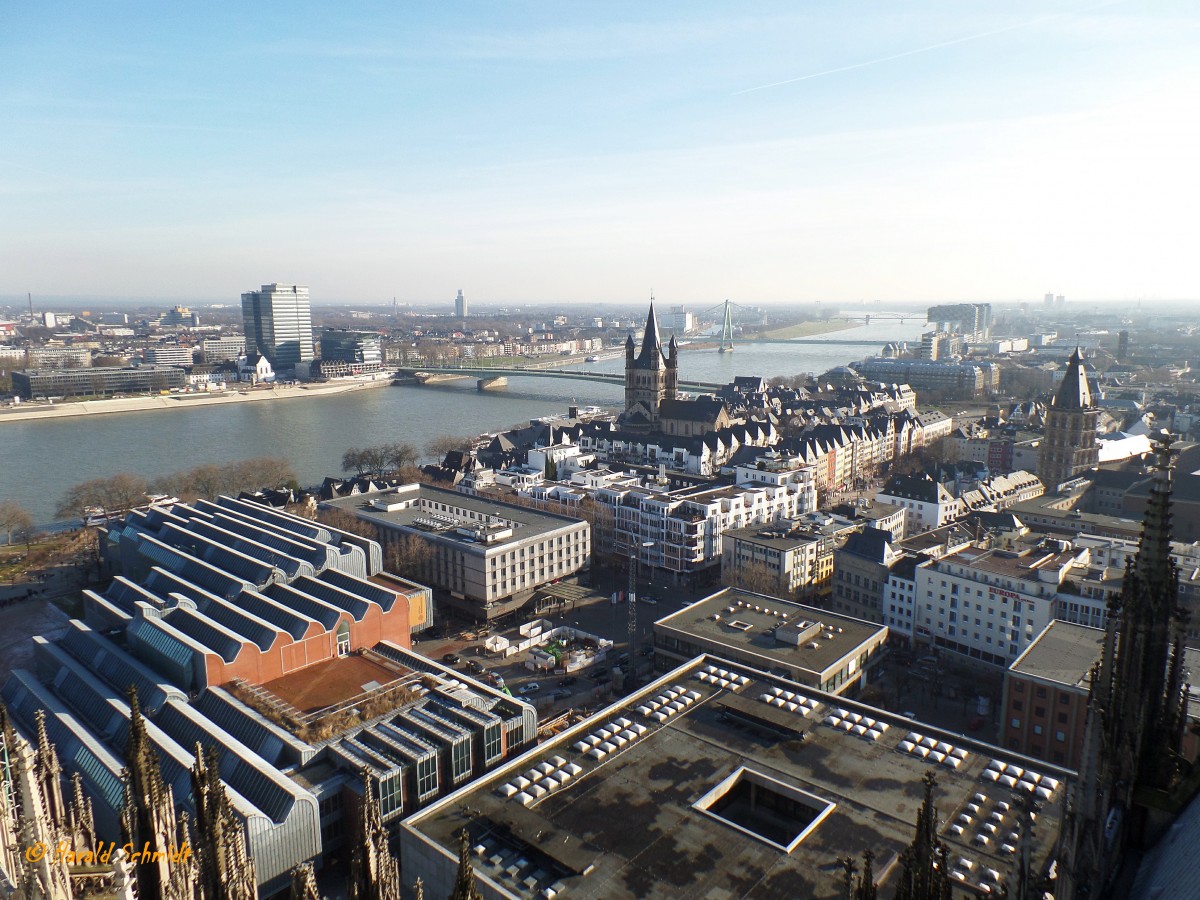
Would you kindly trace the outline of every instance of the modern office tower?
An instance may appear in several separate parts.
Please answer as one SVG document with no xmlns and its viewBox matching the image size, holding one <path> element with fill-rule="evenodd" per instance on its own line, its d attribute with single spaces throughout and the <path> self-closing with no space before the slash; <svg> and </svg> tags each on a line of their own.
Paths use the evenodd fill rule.
<svg viewBox="0 0 1200 900">
<path fill-rule="evenodd" d="M 1054 303 L 1054 293 L 1047 293 L 1044 297 L 1044 306 L 1048 308 L 1053 307 Z"/>
<path fill-rule="evenodd" d="M 294 367 L 299 363 L 313 360 L 314 354 L 309 291 L 307 286 L 274 283 L 261 286 L 261 290 L 242 294 L 242 305 L 246 352 L 264 355 L 276 370 Z"/>
<path fill-rule="evenodd" d="M 1117 360 L 1123 361 L 1127 359 L 1129 354 L 1129 344 L 1130 334 L 1128 330 L 1121 330 L 1118 334 Z"/>
<path fill-rule="evenodd" d="M 455 314 L 456 318 L 466 318 L 469 314 L 469 309 L 468 302 L 464 296 L 462 289 L 459 289 L 455 301 Z"/>
</svg>

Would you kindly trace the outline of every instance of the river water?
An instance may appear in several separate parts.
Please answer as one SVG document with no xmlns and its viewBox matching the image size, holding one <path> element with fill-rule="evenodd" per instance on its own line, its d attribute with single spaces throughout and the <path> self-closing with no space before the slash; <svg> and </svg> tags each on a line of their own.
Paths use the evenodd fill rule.
<svg viewBox="0 0 1200 900">
<path fill-rule="evenodd" d="M 313 484 L 340 472 L 340 460 L 347 447 L 406 441 L 421 450 L 433 439 L 448 434 L 465 436 L 501 429 L 540 416 L 564 412 L 570 403 L 616 408 L 624 399 L 619 386 L 533 377 L 511 378 L 507 389 L 479 393 L 472 379 L 435 386 L 384 387 L 338 395 L 202 407 L 186 410 L 131 412 L 95 416 L 13 422 L 0 424 L 0 499 L 15 500 L 31 512 L 38 523 L 50 523 L 64 489 L 81 481 L 128 470 L 152 478 L 205 463 L 224 463 L 257 456 L 280 456 L 289 459 L 302 484 Z M 923 330 L 924 320 L 912 319 L 903 324 L 879 322 L 823 336 L 862 344 L 740 344 L 733 353 L 683 349 L 680 362 L 680 379 L 727 383 L 736 375 L 786 376 L 807 372 L 818 373 L 877 352 L 888 340 L 912 340 Z M 590 370 L 620 372 L 623 358 L 585 365 Z"/>
</svg>

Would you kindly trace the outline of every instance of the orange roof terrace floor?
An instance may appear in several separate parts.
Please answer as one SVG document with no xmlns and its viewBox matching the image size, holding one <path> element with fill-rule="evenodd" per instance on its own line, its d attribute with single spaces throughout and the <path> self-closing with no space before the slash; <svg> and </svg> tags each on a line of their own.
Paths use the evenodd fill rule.
<svg viewBox="0 0 1200 900">
<path fill-rule="evenodd" d="M 317 663 L 263 684 L 263 688 L 302 712 L 308 714 L 336 705 L 358 695 L 394 681 L 406 674 L 357 655 L 349 655 Z"/>
</svg>

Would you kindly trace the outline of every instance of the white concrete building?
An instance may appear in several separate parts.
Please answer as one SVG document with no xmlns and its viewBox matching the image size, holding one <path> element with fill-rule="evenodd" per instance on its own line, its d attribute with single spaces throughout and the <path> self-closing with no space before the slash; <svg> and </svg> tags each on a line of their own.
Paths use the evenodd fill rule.
<svg viewBox="0 0 1200 900">
<path fill-rule="evenodd" d="M 992 665 L 1008 667 L 1055 616 L 1056 599 L 1063 581 L 1072 569 L 1086 567 L 1089 555 L 1087 550 L 1061 549 L 1057 542 L 1035 549 L 1016 552 L 970 547 L 918 566 L 915 573 L 914 608 L 914 629 L 916 640 Z"/>
</svg>

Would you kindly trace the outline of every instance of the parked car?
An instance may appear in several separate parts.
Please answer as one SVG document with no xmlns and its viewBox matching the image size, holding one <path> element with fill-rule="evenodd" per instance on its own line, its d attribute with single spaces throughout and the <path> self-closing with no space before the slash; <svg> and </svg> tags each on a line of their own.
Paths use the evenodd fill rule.
<svg viewBox="0 0 1200 900">
<path fill-rule="evenodd" d="M 551 692 L 548 696 L 552 701 L 556 701 L 568 698 L 571 696 L 572 692 L 566 689 L 558 688 Z"/>
<path fill-rule="evenodd" d="M 658 601 L 657 597 L 653 595 L 638 595 L 638 601 L 650 605 L 657 605 Z"/>
<path fill-rule="evenodd" d="M 458 664 L 460 661 L 460 657 L 453 653 L 447 653 L 442 658 L 442 662 L 447 665 L 453 666 Z"/>
<path fill-rule="evenodd" d="M 578 678 L 575 676 L 566 676 L 559 681 L 559 685 L 562 687 L 569 687 L 574 685 L 578 682 Z"/>
<path fill-rule="evenodd" d="M 466 664 L 467 671 L 473 674 L 483 674 L 485 670 L 484 666 L 476 660 L 469 660 Z"/>
<path fill-rule="evenodd" d="M 523 686 L 518 693 L 522 696 L 529 696 L 540 692 L 541 688 L 540 684 L 536 682 L 530 682 Z"/>
</svg>

